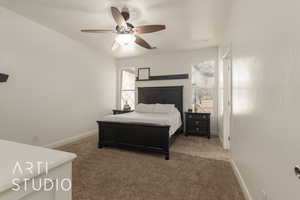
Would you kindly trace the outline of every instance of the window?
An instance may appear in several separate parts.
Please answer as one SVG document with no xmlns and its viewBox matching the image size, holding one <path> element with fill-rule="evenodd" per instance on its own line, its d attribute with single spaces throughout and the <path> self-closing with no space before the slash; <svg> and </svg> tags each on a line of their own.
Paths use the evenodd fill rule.
<svg viewBox="0 0 300 200">
<path fill-rule="evenodd" d="M 194 110 L 195 108 L 199 111 L 212 113 L 213 111 L 214 101 L 215 73 L 215 62 L 213 61 L 208 61 L 195 65 L 192 66 L 192 92 L 193 106 Z"/>
<path fill-rule="evenodd" d="M 121 94 L 120 92 L 121 100 L 121 107 L 123 110 L 124 105 L 127 104 L 133 109 L 135 108 L 135 83 L 136 79 L 135 70 L 133 69 L 123 69 L 121 72 Z"/>
</svg>

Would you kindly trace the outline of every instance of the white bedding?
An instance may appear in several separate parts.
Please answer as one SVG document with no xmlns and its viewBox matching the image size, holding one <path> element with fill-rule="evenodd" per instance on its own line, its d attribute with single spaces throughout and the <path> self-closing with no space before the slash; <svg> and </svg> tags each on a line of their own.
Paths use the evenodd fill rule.
<svg viewBox="0 0 300 200">
<path fill-rule="evenodd" d="M 169 125 L 170 127 L 169 132 L 169 136 L 171 136 L 176 132 L 178 128 L 180 128 L 182 124 L 180 112 L 177 109 L 176 112 L 168 113 L 147 113 L 133 112 L 124 114 L 112 115 L 105 116 L 103 121 L 111 122 L 132 123 L 142 123 L 160 125 Z"/>
</svg>

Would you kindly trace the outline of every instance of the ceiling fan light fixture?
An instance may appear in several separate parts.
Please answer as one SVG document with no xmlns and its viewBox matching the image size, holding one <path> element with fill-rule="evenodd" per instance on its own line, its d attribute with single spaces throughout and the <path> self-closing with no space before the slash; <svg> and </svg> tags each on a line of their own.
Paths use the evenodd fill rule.
<svg viewBox="0 0 300 200">
<path fill-rule="evenodd" d="M 126 46 L 130 44 L 133 44 L 135 42 L 136 38 L 134 34 L 118 34 L 116 37 L 116 41 L 121 45 Z"/>
<path fill-rule="evenodd" d="M 153 25 L 144 25 L 138 26 L 136 27 L 129 22 L 128 21 L 130 17 L 130 14 L 128 8 L 124 7 L 121 12 L 118 8 L 114 7 L 111 7 L 111 13 L 114 20 L 117 25 L 116 24 L 115 30 L 99 29 L 85 29 L 81 30 L 82 32 L 91 33 L 116 33 L 117 35 L 113 44 L 112 49 L 113 50 L 119 46 L 130 46 L 135 47 L 134 43 L 146 49 L 152 50 L 157 48 L 153 47 L 141 37 L 140 38 L 139 34 L 150 33 L 152 33 L 164 30 L 166 29 L 166 25 L 161 25 L 157 24 Z"/>
</svg>

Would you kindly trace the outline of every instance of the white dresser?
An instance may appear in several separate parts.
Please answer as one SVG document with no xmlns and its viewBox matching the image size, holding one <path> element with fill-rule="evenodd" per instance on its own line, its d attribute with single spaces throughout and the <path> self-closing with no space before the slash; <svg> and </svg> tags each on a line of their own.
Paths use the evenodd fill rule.
<svg viewBox="0 0 300 200">
<path fill-rule="evenodd" d="M 75 154 L 53 150 L 44 148 L 0 140 L 0 200 L 72 200 L 72 189 L 71 185 L 72 179 L 72 161 L 76 158 Z"/>
</svg>

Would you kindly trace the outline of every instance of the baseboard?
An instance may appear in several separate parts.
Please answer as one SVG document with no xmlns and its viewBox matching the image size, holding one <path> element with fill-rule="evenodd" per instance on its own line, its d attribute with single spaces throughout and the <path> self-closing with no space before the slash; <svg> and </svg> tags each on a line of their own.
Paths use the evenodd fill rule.
<svg viewBox="0 0 300 200">
<path fill-rule="evenodd" d="M 243 193 L 246 200 L 253 200 L 253 198 L 251 196 L 247 186 L 235 162 L 231 159 L 230 162 L 231 164 L 235 174 L 238 180 L 238 181 Z"/>
<path fill-rule="evenodd" d="M 222 145 L 224 148 L 223 137 L 221 135 L 218 135 Z"/>
<path fill-rule="evenodd" d="M 53 143 L 46 145 L 44 145 L 44 147 L 49 148 L 56 148 L 73 142 L 77 141 L 81 139 L 89 136 L 96 135 L 98 131 L 97 129 L 93 130 L 92 130 L 78 135 L 63 139 Z"/>
<path fill-rule="evenodd" d="M 217 131 L 211 131 L 211 135 L 215 136 L 219 136 Z"/>
</svg>

